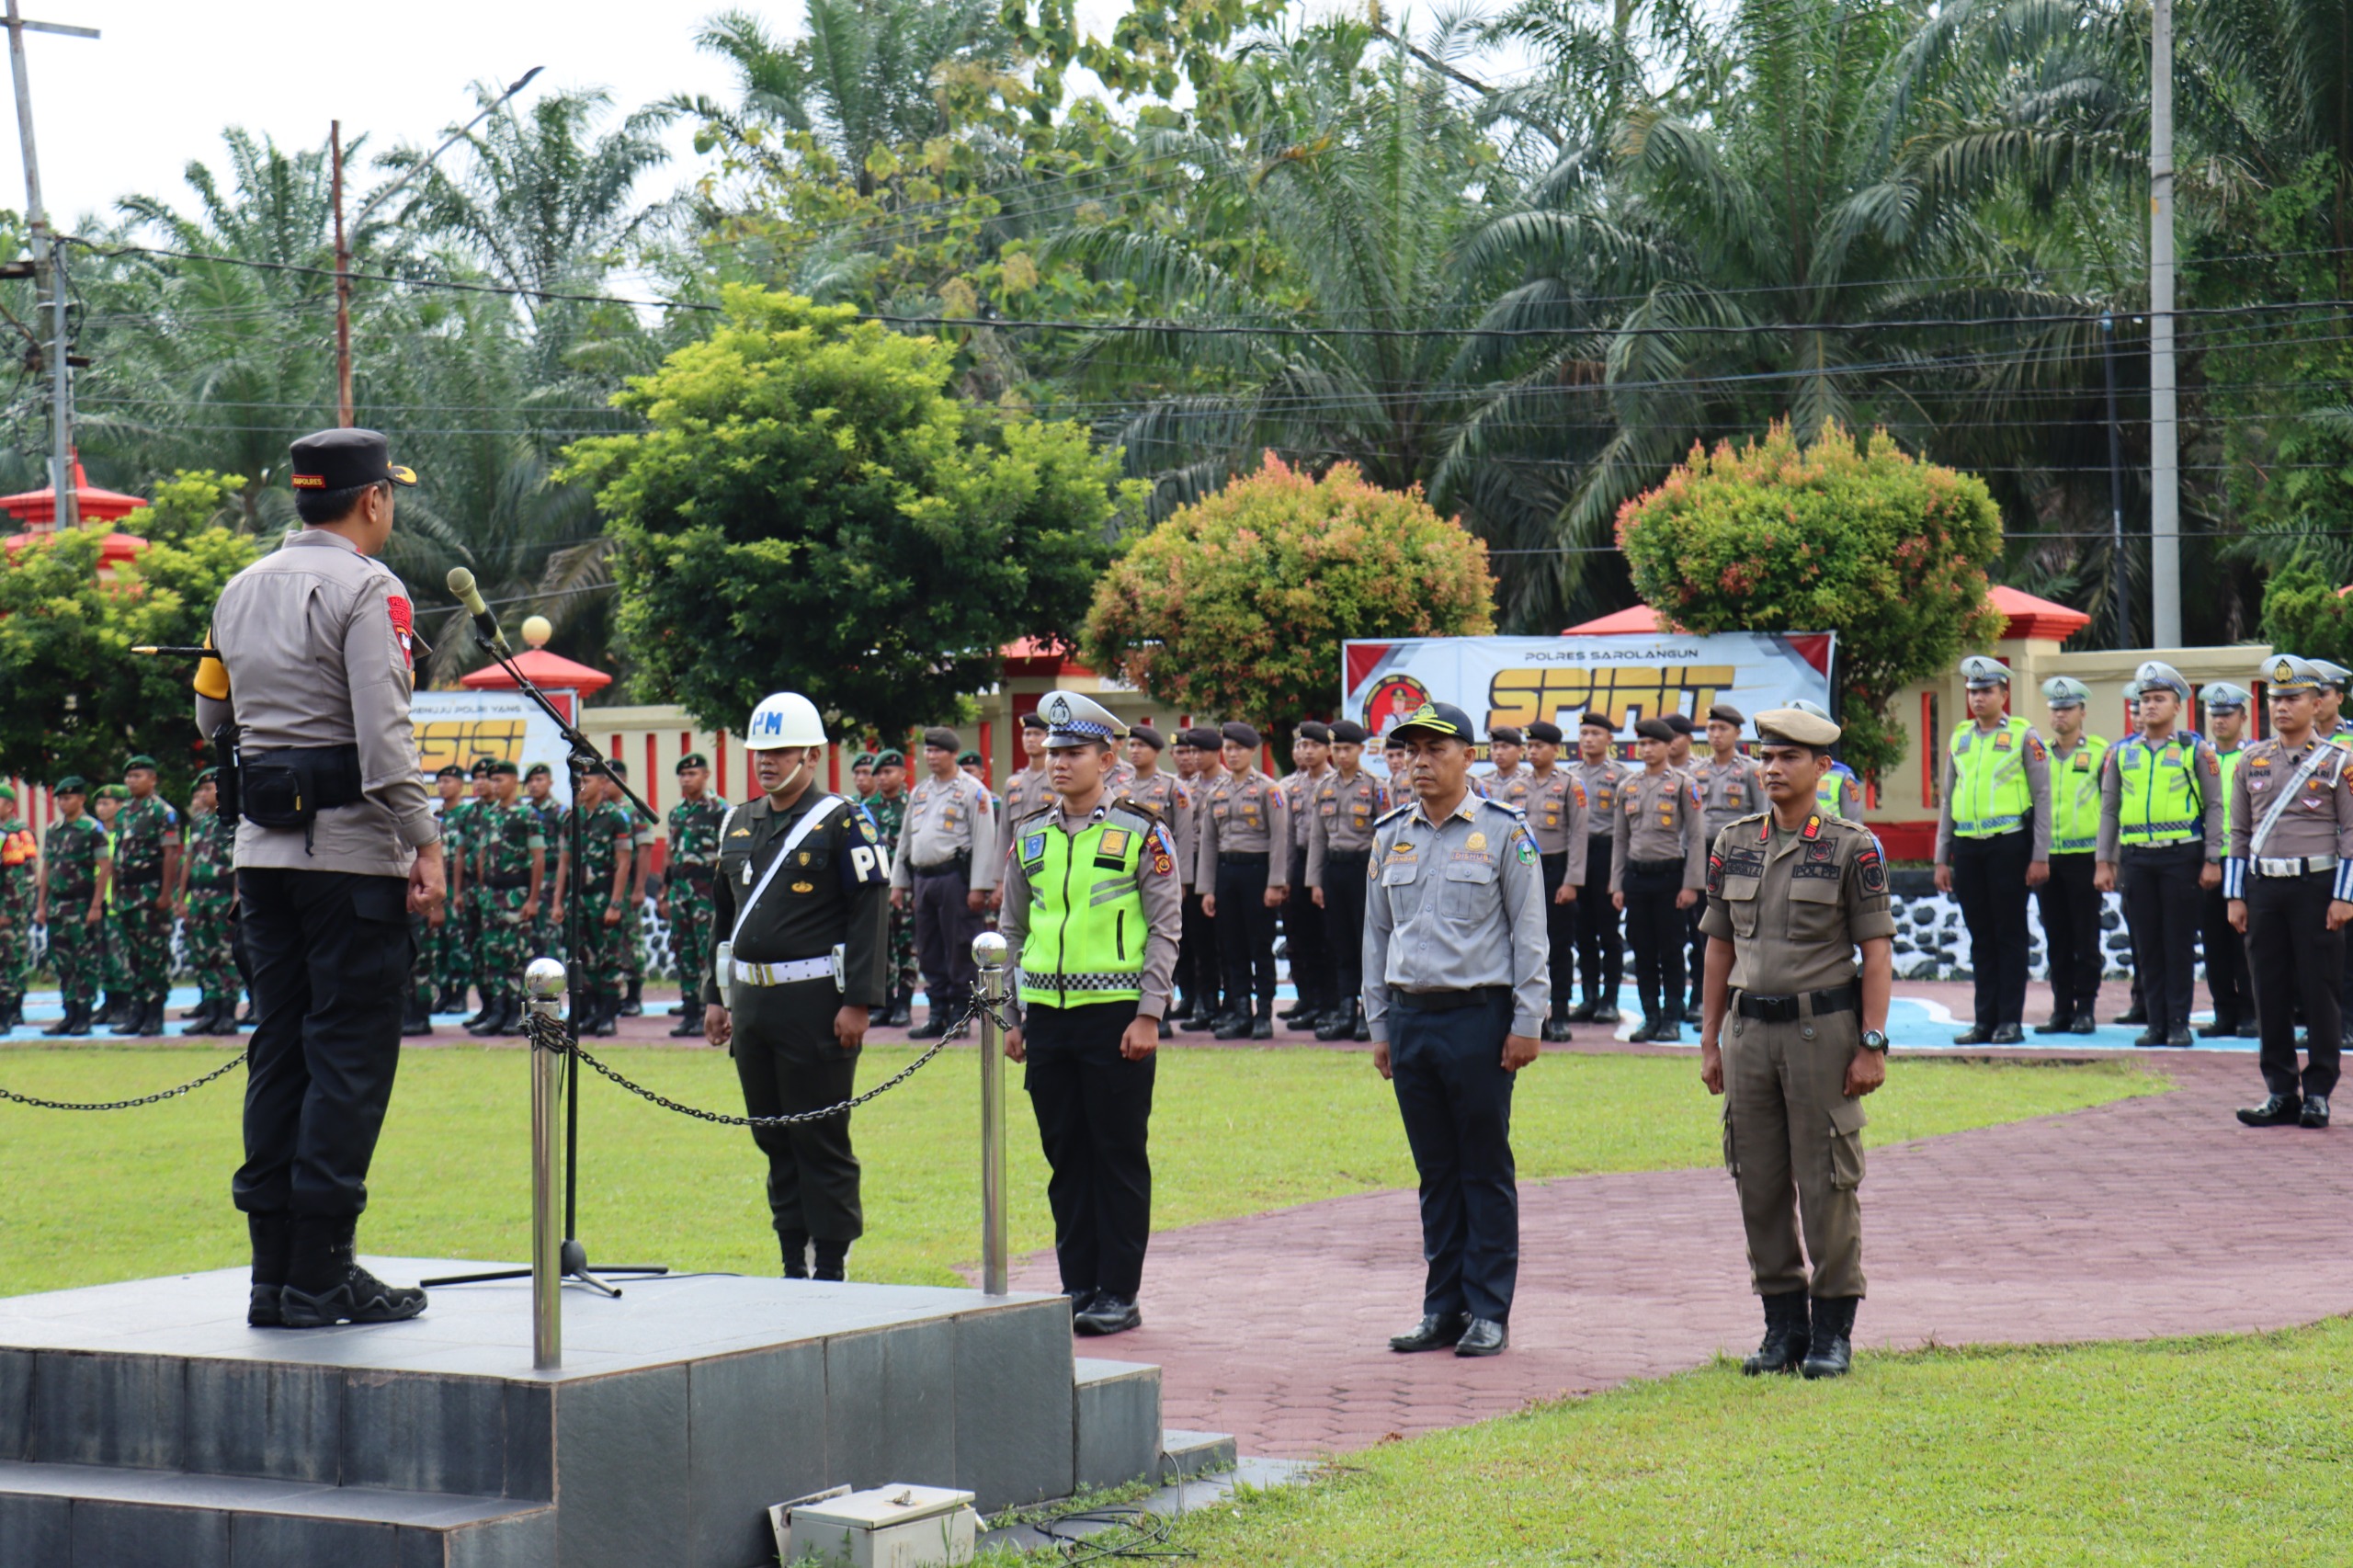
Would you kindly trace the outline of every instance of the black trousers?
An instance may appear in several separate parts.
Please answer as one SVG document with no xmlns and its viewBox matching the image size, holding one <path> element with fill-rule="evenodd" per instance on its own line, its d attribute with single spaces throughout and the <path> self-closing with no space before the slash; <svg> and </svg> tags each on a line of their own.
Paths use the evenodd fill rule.
<svg viewBox="0 0 2353 1568">
<path fill-rule="evenodd" d="M 1214 892 L 1217 903 L 1216 926 L 1225 1008 L 1235 1013 L 1246 1010 L 1253 995 L 1267 1008 L 1271 1008 L 1277 988 L 1273 948 L 1277 921 L 1276 912 L 1264 903 L 1269 878 L 1267 855 L 1220 855 Z"/>
<path fill-rule="evenodd" d="M 1622 877 L 1627 937 L 1634 954 L 1638 994 L 1646 1020 L 1680 1022 L 1684 994 L 1686 915 L 1675 902 L 1682 888 L 1683 861 L 1657 863 L 1658 869 L 1646 869 L 1643 862 L 1630 862 Z"/>
<path fill-rule="evenodd" d="M 1623 982 L 1624 944 L 1619 914 L 1610 897 L 1614 836 L 1588 835 L 1587 874 L 1575 905 L 1576 926 L 1575 946 L 1584 1000 L 1614 1008 Z M 1557 985 L 1555 995 L 1565 994 Z"/>
<path fill-rule="evenodd" d="M 1219 1010 L 1220 983 L 1215 924 L 1202 909 L 1199 891 L 1188 891 L 1184 897 L 1176 975 L 1176 983 L 1180 996 L 1192 998 L 1199 1011 L 1214 1014 Z"/>
<path fill-rule="evenodd" d="M 1337 1008 L 1361 1001 L 1363 937 L 1368 892 L 1369 851 L 1328 852 L 1325 858 L 1324 882 L 1325 932 L 1332 976 L 1328 1000 Z"/>
<path fill-rule="evenodd" d="M 2250 988 L 2260 1028 L 2259 1065 L 2268 1091 L 2286 1096 L 2332 1094 L 2339 1075 L 2342 1027 L 2341 977 L 2347 934 L 2326 930 L 2326 915 L 2333 889 L 2334 872 L 2309 872 L 2295 878 L 2260 878 L 2250 871 L 2245 884 L 2247 922 L 2245 945 L 2250 970 Z M 2309 1065 L 2299 1074 L 2294 1013 L 2299 1002 L 2310 1030 Z"/>
<path fill-rule="evenodd" d="M 1987 1029 L 2023 1022 L 2029 944 L 2027 918 L 2026 869 L 2031 858 L 2031 827 L 1988 838 L 1956 837 L 1952 842 L 1951 885 L 1971 938 L 1974 993 L 1974 1024 Z"/>
<path fill-rule="evenodd" d="M 1127 1000 L 1062 1009 L 1033 1005 L 1025 1007 L 1025 1086 L 1031 1098 L 1050 1176 L 1048 1187 L 1061 1279 L 1066 1293 L 1099 1290 L 1127 1301 L 1137 1297 L 1149 1235 L 1151 1177 L 1147 1142 L 1157 1056 L 1130 1062 L 1120 1054 L 1120 1036 L 1137 1014 L 1137 1003 Z"/>
<path fill-rule="evenodd" d="M 2214 1006 L 2217 1022 L 2226 1027 L 2253 1018 L 2255 1012 L 2245 939 L 2228 925 L 2226 898 L 2220 887 L 2202 891 L 2200 912 L 2201 946 L 2209 991 Z"/>
<path fill-rule="evenodd" d="M 1508 1140 L 1514 1075 L 1503 1068 L 1500 1055 L 1513 1018 L 1509 989 L 1496 986 L 1479 1005 L 1438 1012 L 1413 1011 L 1408 994 L 1392 991 L 1385 1024 L 1391 1046 L 1392 1081 L 1419 1176 L 1419 1204 L 1426 1263 L 1424 1311 L 1435 1313 L 1467 1312 L 1501 1323 L 1507 1320 L 1515 1291 L 1518 1244 L 1516 1168 Z"/>
<path fill-rule="evenodd" d="M 1559 890 L 1565 881 L 1569 857 L 1565 851 L 1540 857 L 1545 903 L 1545 920 L 1549 947 L 1548 968 L 1551 988 L 1552 1019 L 1563 1019 L 1570 1008 L 1574 979 L 1579 906 L 1585 895 L 1581 889 L 1578 901 L 1564 904 L 1554 902 Z"/>
<path fill-rule="evenodd" d="M 772 986 L 733 985 L 731 1046 L 748 1116 L 777 1117 L 822 1108 L 852 1096 L 859 1051 L 843 1050 L 832 1028 L 843 997 L 830 978 Z M 776 1231 L 803 1233 L 817 1240 L 848 1242 L 863 1234 L 860 1175 L 847 1113 L 794 1126 L 753 1128 L 754 1142 L 767 1158 L 767 1194 Z"/>
<path fill-rule="evenodd" d="M 1315 904 L 1310 891 L 1302 882 L 1291 883 L 1282 912 L 1282 923 L 1287 937 L 1287 956 L 1293 984 L 1300 1003 L 1319 1013 L 1329 1007 L 1331 999 L 1325 993 L 1331 966 L 1326 930 L 1325 911 Z M 1294 858 L 1303 865 L 1304 850 L 1294 847 Z"/>
<path fill-rule="evenodd" d="M 256 1016 L 244 1115 L 244 1161 L 233 1180 L 233 1196 L 238 1210 L 342 1219 L 358 1216 L 367 1205 L 366 1179 L 392 1093 L 401 1046 L 401 1001 L 413 961 L 404 879 L 325 871 L 250 869 L 236 873 Z"/>
<path fill-rule="evenodd" d="M 2103 899 L 2094 886 L 2096 855 L 2086 852 L 2052 855 L 2049 879 L 2036 892 L 2046 947 L 2047 964 L 2056 1014 L 2090 1013 L 2096 1008 L 2103 965 L 2099 938 Z"/>
<path fill-rule="evenodd" d="M 1700 933 L 1699 923 L 1705 912 L 1706 903 L 1703 897 L 1683 913 L 1686 931 L 1687 977 L 1690 1008 L 1696 1010 L 1701 1006 L 1705 970 L 1706 937 Z"/>
<path fill-rule="evenodd" d="M 957 1010 L 962 1006 L 978 974 L 971 950 L 972 939 L 985 927 L 984 915 L 972 912 L 967 902 L 971 887 L 968 872 L 961 868 L 937 872 L 914 871 L 912 900 L 918 962 L 933 1006 Z"/>
<path fill-rule="evenodd" d="M 2135 969 L 2142 975 L 2149 1030 L 2160 1036 L 2188 1025 L 2194 985 L 2195 947 L 2202 899 L 2198 879 L 2206 858 L 2202 841 L 2121 848 L 2118 886 L 2133 947 Z"/>
</svg>

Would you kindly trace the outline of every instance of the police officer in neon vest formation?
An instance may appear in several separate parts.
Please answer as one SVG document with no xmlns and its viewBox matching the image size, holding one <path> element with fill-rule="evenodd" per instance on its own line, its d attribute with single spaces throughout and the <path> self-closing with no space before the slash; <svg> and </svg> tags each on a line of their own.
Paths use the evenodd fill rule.
<svg viewBox="0 0 2353 1568">
<path fill-rule="evenodd" d="M 2035 1027 L 2037 1034 L 2090 1034 L 2097 1028 L 2096 1006 L 2105 962 L 2100 938 L 2103 901 L 2095 884 L 2101 775 L 2109 741 L 2085 730 L 2089 688 L 2069 676 L 2053 676 L 2041 687 L 2052 722 L 2051 762 L 2052 835 L 2049 878 L 2038 891 L 2053 1008 L 2050 1020 Z"/>
<path fill-rule="evenodd" d="M 2096 886 L 2120 892 L 2149 1021 L 2135 1045 L 2185 1047 L 2191 1043 L 2189 1017 L 2194 979 L 2194 948 L 2203 890 L 2221 884 L 2223 816 L 2220 763 L 2211 745 L 2177 722 L 2190 697 L 2188 682 L 2167 664 L 2148 660 L 2136 670 L 2138 733 L 2110 749 L 2102 774 L 2102 811 Z"/>
<path fill-rule="evenodd" d="M 2244 940 L 2229 923 L 2226 893 L 2219 884 L 2204 891 L 2201 905 L 2200 932 L 2209 991 L 2216 1013 L 2212 1022 L 2195 1030 L 2199 1038 L 2256 1038 L 2259 1035 Z M 2233 794 L 2238 769 L 2244 762 L 2244 736 L 2252 693 L 2232 682 L 2210 682 L 2200 694 L 2209 713 L 2209 735 L 2220 762 L 2225 854 L 2232 828 Z"/>
<path fill-rule="evenodd" d="M 1955 895 L 1971 937 L 1974 993 L 1974 1025 L 1955 1039 L 1954 1044 L 2021 1044 L 2029 941 L 2027 925 L 2027 895 L 2048 879 L 2052 817 L 2048 750 L 2028 722 L 2006 714 L 2010 680 L 2007 667 L 1990 656 L 1972 655 L 1961 663 L 1972 717 L 1953 730 L 1948 747 L 1935 859 L 1936 889 Z"/>
<path fill-rule="evenodd" d="M 822 719 L 804 695 L 779 691 L 756 706 L 745 733 L 761 797 L 729 810 L 720 827 L 719 872 L 713 877 L 713 946 L 702 988 L 706 1036 L 733 1055 L 748 1116 L 767 1119 L 821 1108 L 850 1098 L 870 1013 L 887 995 L 890 857 L 863 806 L 815 787 L 828 743 Z M 753 1138 L 768 1160 L 767 1192 L 787 1278 L 843 1279 L 849 1245 L 864 1232 L 859 1172 L 846 1112 L 800 1125 L 754 1127 Z"/>
<path fill-rule="evenodd" d="M 1057 1260 L 1077 1334 L 1094 1336 L 1125 1332 L 1142 1324 L 1138 1298 L 1149 1230 L 1151 1176 L 1146 1144 L 1161 1020 L 1168 1009 L 1183 915 L 1183 886 L 1174 834 L 1147 805 L 1111 796 L 1106 783 L 1124 726 L 1107 709 L 1081 695 L 1055 690 L 1041 701 L 1054 802 L 1013 825 L 1001 926 L 1016 983 L 1006 1054 L 1022 1063 L 1051 1173 L 1048 1194 L 1055 1222 Z"/>
</svg>

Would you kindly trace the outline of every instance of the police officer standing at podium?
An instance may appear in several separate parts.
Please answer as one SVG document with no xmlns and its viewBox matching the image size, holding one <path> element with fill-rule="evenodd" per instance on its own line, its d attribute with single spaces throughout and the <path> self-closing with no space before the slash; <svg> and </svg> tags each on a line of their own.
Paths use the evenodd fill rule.
<svg viewBox="0 0 2353 1568">
<path fill-rule="evenodd" d="M 414 959 L 408 915 L 428 913 L 445 893 L 438 830 L 419 770 L 409 710 L 414 667 L 413 608 L 397 576 L 379 561 L 393 532 L 396 488 L 415 483 L 412 471 L 391 463 L 381 434 L 352 427 L 322 432 L 292 443 L 291 482 L 303 530 L 230 579 L 214 608 L 210 641 L 221 656 L 198 664 L 196 721 L 208 736 L 233 721 L 240 737 L 236 877 L 256 1015 L 244 1119 L 244 1162 L 232 1186 L 237 1207 L 247 1214 L 253 1250 L 250 1324 L 301 1328 L 412 1319 L 426 1306 L 423 1290 L 383 1284 L 356 1261 L 355 1233 L 399 1057 L 403 1005 Z"/>
</svg>

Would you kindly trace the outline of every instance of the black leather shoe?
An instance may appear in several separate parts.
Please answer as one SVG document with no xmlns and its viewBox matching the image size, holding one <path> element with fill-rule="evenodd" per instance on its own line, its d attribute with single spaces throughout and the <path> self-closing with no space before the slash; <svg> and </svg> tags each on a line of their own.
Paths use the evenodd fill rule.
<svg viewBox="0 0 2353 1568">
<path fill-rule="evenodd" d="M 1074 1334 L 1086 1336 L 1100 1336 L 1118 1334 L 1140 1327 L 1142 1321 L 1138 1302 L 1132 1299 L 1121 1299 L 1104 1291 L 1098 1291 L 1083 1312 L 1074 1313 L 1073 1325 Z"/>
<path fill-rule="evenodd" d="M 1572 1024 L 1596 1021 L 1599 1004 L 1590 998 L 1571 1008 L 1567 1015 L 1567 1020 Z"/>
<path fill-rule="evenodd" d="M 1595 1010 L 1591 1020 L 1597 1024 L 1613 1025 L 1622 1021 L 1622 1016 L 1620 1010 L 1613 1006 L 1604 1006 Z"/>
<path fill-rule="evenodd" d="M 1752 1376 L 1797 1372 L 1807 1355 L 1810 1340 L 1810 1321 L 1807 1294 L 1802 1290 L 1763 1297 L 1766 1333 L 1756 1352 L 1743 1360 L 1743 1374 Z"/>
<path fill-rule="evenodd" d="M 912 1024 L 911 1006 L 908 1000 L 903 998 L 892 1006 L 883 1021 L 885 1027 L 897 1028 L 907 1028 Z"/>
<path fill-rule="evenodd" d="M 2260 1039 L 2261 1031 L 2258 1018 L 2252 1015 L 2240 1017 L 2237 1021 L 2234 1037 L 2241 1039 Z"/>
<path fill-rule="evenodd" d="M 1996 1027 L 1989 1042 L 1995 1045 L 2017 1045 L 2024 1042 L 2024 1036 L 2020 1025 L 2014 1023 L 2006 1023 Z"/>
<path fill-rule="evenodd" d="M 505 1009 L 501 1002 L 494 1000 L 487 1003 L 482 1014 L 466 1027 L 468 1033 L 476 1037 L 488 1038 L 501 1033 Z"/>
<path fill-rule="evenodd" d="M 2329 1119 L 2329 1104 L 2325 1096 L 2309 1095 L 2304 1097 L 2299 1124 L 2305 1129 L 2319 1129 L 2327 1127 Z"/>
<path fill-rule="evenodd" d="M 1455 1344 L 1453 1353 L 1459 1357 L 1489 1357 L 1500 1354 L 1508 1345 L 1506 1325 L 1500 1322 L 1474 1317 L 1462 1335 Z"/>
<path fill-rule="evenodd" d="M 922 1025 L 911 1027 L 906 1037 L 911 1040 L 926 1040 L 941 1038 L 946 1032 L 949 1013 L 936 998 L 931 1001 L 926 1021 Z"/>
<path fill-rule="evenodd" d="M 1569 1024 L 1562 1020 L 1549 1020 L 1540 1027 L 1540 1039 L 1547 1042 L 1559 1043 L 1569 1042 L 1573 1039 Z"/>
<path fill-rule="evenodd" d="M 1952 1042 L 1955 1046 L 1972 1046 L 1991 1043 L 1994 1032 L 1984 1025 L 1976 1025 L 1955 1037 Z"/>
<path fill-rule="evenodd" d="M 1627 1038 L 1630 1042 L 1644 1042 L 1650 1040 L 1655 1026 L 1646 1018 L 1632 1029 Z"/>
<path fill-rule="evenodd" d="M 1274 1021 L 1269 1010 L 1262 1008 L 1251 1021 L 1248 1029 L 1248 1037 L 1254 1040 L 1272 1040 L 1274 1033 Z"/>
<path fill-rule="evenodd" d="M 1299 1023 L 1318 1011 L 1307 999 L 1301 998 L 1277 1015 L 1279 1018 L 1288 1023 Z"/>
<path fill-rule="evenodd" d="M 1654 1042 L 1679 1042 L 1682 1039 L 1682 1029 L 1679 1022 L 1670 1017 L 1651 1030 L 1645 1038 Z"/>
<path fill-rule="evenodd" d="M 702 1020 L 699 1017 L 683 1016 L 668 1032 L 672 1038 L 691 1038 L 703 1036 L 704 1031 Z"/>
<path fill-rule="evenodd" d="M 2186 1024 L 2177 1024 L 2169 1031 L 2164 1042 L 2167 1048 L 2187 1049 L 2193 1045 L 2191 1031 Z"/>
<path fill-rule="evenodd" d="M 2143 1028 L 2142 1032 L 2134 1038 L 2131 1043 L 2137 1048 L 2147 1048 L 2162 1046 L 2165 1042 L 2162 1038 L 2150 1028 Z"/>
<path fill-rule="evenodd" d="M 1244 1039 L 1251 1036 L 1252 1021 L 1247 1016 L 1240 1014 L 1226 1014 L 1217 1019 L 1211 1030 L 1214 1040 L 1224 1040 Z"/>
<path fill-rule="evenodd" d="M 1802 1375 L 1810 1381 L 1847 1375 L 1851 1366 L 1851 1336 L 1858 1298 L 1815 1298 L 1811 1304 L 1810 1346 L 1802 1367 Z"/>
<path fill-rule="evenodd" d="M 2194 1030 L 2200 1039 L 2234 1038 L 2237 1032 L 2237 1024 L 2234 1018 L 2218 1013 L 2213 1022 Z"/>
<path fill-rule="evenodd" d="M 1370 1038 L 1368 1017 L 1360 1003 L 1353 1008 L 1352 1015 L 1353 1021 L 1350 1038 L 1357 1042 L 1369 1042 Z"/>
<path fill-rule="evenodd" d="M 2144 1025 L 2148 1022 L 2145 1004 L 2135 1004 L 2129 1006 L 2124 1013 L 2111 1019 L 2111 1023 L 2121 1026 Z"/>
<path fill-rule="evenodd" d="M 1704 1021 L 1704 1013 L 1699 1004 L 1694 1002 L 1685 1007 L 1680 1016 L 1679 1022 L 1694 1026 L 1701 1026 Z"/>
<path fill-rule="evenodd" d="M 2244 1124 L 2250 1127 L 2286 1126 L 2299 1121 L 2302 1111 L 2301 1097 L 2272 1095 L 2257 1106 L 2238 1108 L 2236 1118 Z"/>
<path fill-rule="evenodd" d="M 2048 1036 L 2067 1033 L 2072 1029 L 2074 1021 L 2073 1015 L 2067 1011 L 2062 1010 L 2054 1013 L 2047 1022 L 2035 1026 L 2035 1032 L 2039 1035 Z"/>
<path fill-rule="evenodd" d="M 2095 1034 L 2098 1027 L 2094 1013 L 2087 1009 L 2075 1014 L 2067 1032 L 2074 1035 L 2086 1036 Z"/>
<path fill-rule="evenodd" d="M 1336 1010 L 1313 1030 L 1315 1040 L 1327 1042 L 1341 1040 L 1351 1037 L 1355 1025 L 1355 1009 Z"/>
<path fill-rule="evenodd" d="M 1182 1023 L 1181 1028 L 1184 1033 L 1198 1033 L 1213 1031 L 1225 1020 L 1225 1015 L 1214 1013 L 1205 1013 L 1197 1015 Z"/>
<path fill-rule="evenodd" d="M 1409 1353 L 1450 1348 L 1461 1339 L 1472 1321 L 1467 1312 L 1450 1313 L 1426 1313 L 1415 1329 L 1406 1334 L 1393 1336 L 1389 1341 L 1389 1346 L 1393 1352 Z"/>
</svg>

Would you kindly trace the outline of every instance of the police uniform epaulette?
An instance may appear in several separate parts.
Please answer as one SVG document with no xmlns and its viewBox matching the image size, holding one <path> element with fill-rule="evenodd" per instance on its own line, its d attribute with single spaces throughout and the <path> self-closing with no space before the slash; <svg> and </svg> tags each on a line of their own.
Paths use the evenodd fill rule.
<svg viewBox="0 0 2353 1568">
<path fill-rule="evenodd" d="M 1417 802 L 1409 802 L 1393 807 L 1376 819 L 1375 824 L 1376 829 L 1410 812 Z"/>
<path fill-rule="evenodd" d="M 1483 804 L 1503 812 L 1516 819 L 1524 820 L 1527 814 L 1524 808 L 1489 797 L 1480 797 Z"/>
<path fill-rule="evenodd" d="M 1112 806 L 1106 813 L 1106 823 L 1126 820 L 1121 824 L 1149 835 L 1159 824 L 1159 817 L 1147 808 L 1131 801 L 1124 801 Z"/>
<path fill-rule="evenodd" d="M 1061 801 L 1058 796 L 1050 800 L 1048 803 L 1034 810 L 1021 818 L 1016 820 L 1015 827 L 1026 827 L 1051 816 L 1058 815 L 1061 810 Z"/>
</svg>

